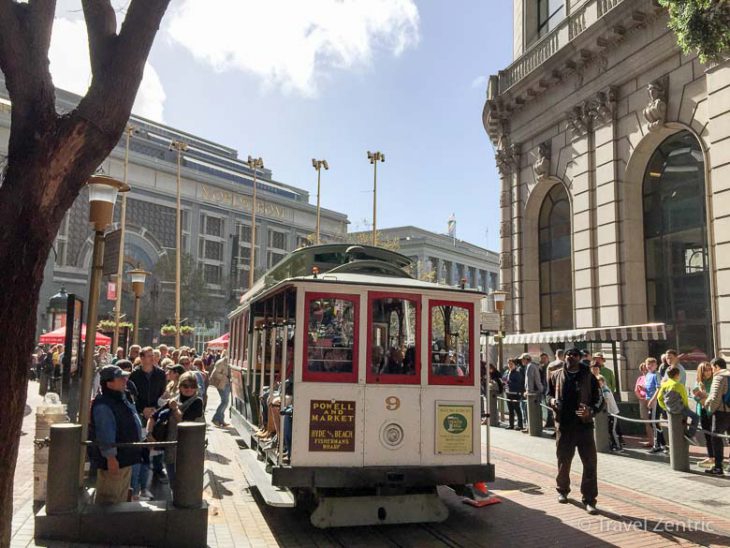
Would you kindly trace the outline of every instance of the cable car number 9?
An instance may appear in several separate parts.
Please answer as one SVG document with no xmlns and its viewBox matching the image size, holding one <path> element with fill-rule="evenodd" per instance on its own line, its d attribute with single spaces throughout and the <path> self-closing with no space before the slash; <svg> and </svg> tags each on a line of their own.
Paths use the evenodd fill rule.
<svg viewBox="0 0 730 548">
<path fill-rule="evenodd" d="M 389 396 L 385 398 L 385 406 L 387 410 L 392 411 L 399 409 L 401 403 L 399 398 L 395 396 Z"/>
</svg>

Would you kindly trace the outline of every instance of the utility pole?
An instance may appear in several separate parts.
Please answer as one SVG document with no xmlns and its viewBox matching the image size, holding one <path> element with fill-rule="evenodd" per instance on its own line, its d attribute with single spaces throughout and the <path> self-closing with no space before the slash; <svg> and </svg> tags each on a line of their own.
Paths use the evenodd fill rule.
<svg viewBox="0 0 730 548">
<path fill-rule="evenodd" d="M 379 151 L 373 152 L 368 151 L 367 154 L 370 164 L 372 164 L 374 168 L 373 197 L 373 213 L 372 236 L 372 245 L 377 246 L 377 194 L 377 161 L 384 162 L 384 154 Z"/>
<path fill-rule="evenodd" d="M 328 163 L 325 159 L 317 160 L 313 158 L 312 163 L 313 167 L 317 170 L 317 193 L 316 226 L 316 243 L 318 246 L 321 242 L 320 237 L 320 192 L 321 172 L 321 168 L 324 167 L 325 171 L 329 169 Z"/>
<path fill-rule="evenodd" d="M 175 346 L 177 350 L 180 346 L 180 332 L 181 300 L 181 284 L 182 224 L 181 195 L 181 165 L 182 153 L 187 150 L 188 146 L 185 142 L 177 140 L 173 140 L 170 145 L 170 150 L 175 150 L 177 153 L 177 170 L 176 187 L 177 191 L 176 202 L 176 267 L 175 322 L 176 331 L 175 334 Z"/>
<path fill-rule="evenodd" d="M 252 217 L 250 251 L 250 261 L 249 270 L 248 291 L 252 288 L 254 281 L 255 259 L 256 237 L 256 222 L 257 200 L 257 169 L 264 169 L 264 164 L 262 158 L 254 158 L 249 155 L 247 161 L 245 162 L 248 167 L 253 170 L 253 185 L 252 208 Z"/>
</svg>

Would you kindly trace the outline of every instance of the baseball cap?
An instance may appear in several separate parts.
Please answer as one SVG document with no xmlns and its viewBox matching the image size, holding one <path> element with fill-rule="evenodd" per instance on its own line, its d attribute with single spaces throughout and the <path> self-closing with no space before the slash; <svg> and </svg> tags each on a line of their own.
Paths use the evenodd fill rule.
<svg viewBox="0 0 730 548">
<path fill-rule="evenodd" d="M 570 355 L 574 355 L 580 357 L 581 355 L 581 351 L 577 348 L 573 347 L 565 351 L 565 355 L 567 356 Z"/>
<path fill-rule="evenodd" d="M 520 360 L 525 359 L 531 360 L 532 359 L 530 354 L 526 353 L 524 353 L 520 356 Z"/>
<path fill-rule="evenodd" d="M 123 377 L 129 376 L 129 373 L 124 371 L 119 367 L 115 365 L 109 365 L 102 368 L 99 374 L 101 383 L 112 381 L 117 379 Z"/>
<path fill-rule="evenodd" d="M 171 364 L 166 366 L 167 371 L 172 371 L 179 374 L 183 374 L 186 370 L 185 369 L 182 365 L 178 364 Z"/>
<path fill-rule="evenodd" d="M 597 352 L 593 354 L 594 359 L 595 358 L 601 358 L 605 359 L 605 355 L 601 352 Z"/>
</svg>

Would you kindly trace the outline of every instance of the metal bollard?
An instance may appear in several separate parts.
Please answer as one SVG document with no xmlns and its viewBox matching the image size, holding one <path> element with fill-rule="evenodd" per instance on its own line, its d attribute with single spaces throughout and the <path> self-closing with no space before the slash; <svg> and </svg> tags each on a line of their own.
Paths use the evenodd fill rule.
<svg viewBox="0 0 730 548">
<path fill-rule="evenodd" d="M 541 436 L 542 432 L 542 411 L 540 406 L 540 402 L 542 395 L 541 393 L 527 393 L 528 432 L 530 436 Z"/>
<path fill-rule="evenodd" d="M 202 497 L 204 474 L 205 440 L 205 423 L 182 423 L 178 425 L 176 460 L 176 470 L 173 488 L 173 505 L 181 508 L 199 508 L 202 503 Z"/>
<path fill-rule="evenodd" d="M 594 416 L 594 430 L 595 442 L 597 451 L 606 453 L 610 452 L 609 417 L 607 411 L 603 410 Z"/>
<path fill-rule="evenodd" d="M 50 443 L 48 463 L 48 475 L 46 505 L 46 511 L 48 515 L 74 512 L 78 509 L 79 491 L 79 479 L 77 475 L 80 465 L 80 452 L 82 433 L 82 428 L 80 424 L 64 423 L 50 425 Z"/>
<path fill-rule="evenodd" d="M 684 439 L 684 432 L 683 415 L 668 413 L 669 430 L 668 434 L 669 438 L 670 460 L 670 464 L 673 471 L 682 471 L 686 472 L 690 470 L 689 461 L 689 445 L 686 439 Z"/>
<path fill-rule="evenodd" d="M 499 425 L 498 396 L 499 396 L 495 390 L 490 389 L 489 400 L 489 426 L 498 427 Z"/>
</svg>

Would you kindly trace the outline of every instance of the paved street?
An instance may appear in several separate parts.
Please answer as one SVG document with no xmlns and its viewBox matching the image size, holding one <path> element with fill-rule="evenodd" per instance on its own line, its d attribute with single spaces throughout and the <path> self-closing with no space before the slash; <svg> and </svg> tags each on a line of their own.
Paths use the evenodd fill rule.
<svg viewBox="0 0 730 548">
<path fill-rule="evenodd" d="M 727 515 L 727 496 L 730 480 L 709 478 L 699 473 L 684 474 L 671 472 L 666 464 L 613 455 L 599 455 L 599 516 L 588 516 L 577 504 L 558 505 L 553 488 L 554 465 L 554 442 L 548 438 L 532 438 L 525 434 L 500 428 L 492 430 L 492 451 L 499 478 L 491 488 L 504 502 L 477 510 L 465 505 L 446 488 L 441 491 L 452 513 L 447 521 L 439 524 L 319 530 L 311 526 L 306 511 L 265 507 L 254 490 L 249 489 L 245 471 L 236 457 L 238 450 L 232 431 L 227 432 L 209 426 L 206 459 L 206 498 L 210 505 L 208 546 L 221 548 L 256 546 L 406 546 L 410 547 L 527 545 L 536 544 L 555 546 L 730 546 L 730 520 Z M 32 446 L 34 418 L 33 413 L 25 419 L 19 466 L 17 470 L 12 547 L 48 546 L 67 547 L 61 543 L 37 544 L 33 543 L 32 498 Z M 210 419 L 218 395 L 211 390 L 208 411 Z M 32 394 L 38 386 L 31 382 L 29 401 L 34 405 L 41 399 Z M 579 485 L 579 475 L 574 474 L 574 485 Z"/>
</svg>

